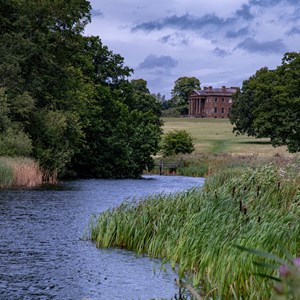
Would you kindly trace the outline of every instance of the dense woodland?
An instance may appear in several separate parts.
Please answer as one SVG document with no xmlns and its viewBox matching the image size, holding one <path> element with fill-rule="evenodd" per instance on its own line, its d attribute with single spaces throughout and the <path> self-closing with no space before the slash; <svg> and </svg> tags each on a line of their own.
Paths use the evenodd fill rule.
<svg viewBox="0 0 300 300">
<path fill-rule="evenodd" d="M 91 5 L 87 0 L 42 0 L 38 1 L 34 0 L 1 0 L 0 25 L 0 156 L 31 156 L 39 161 L 43 169 L 52 175 L 90 177 L 138 177 L 144 168 L 153 164 L 151 156 L 157 152 L 161 133 L 160 104 L 147 88 L 147 82 L 143 80 L 128 80 L 133 70 L 125 66 L 123 58 L 109 50 L 97 36 L 84 36 L 84 29 L 90 20 Z"/>
</svg>

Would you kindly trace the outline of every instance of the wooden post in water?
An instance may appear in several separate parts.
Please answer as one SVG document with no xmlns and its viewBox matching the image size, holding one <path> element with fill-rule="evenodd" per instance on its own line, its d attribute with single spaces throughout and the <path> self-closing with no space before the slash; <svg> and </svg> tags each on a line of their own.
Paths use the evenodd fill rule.
<svg viewBox="0 0 300 300">
<path fill-rule="evenodd" d="M 159 171 L 161 176 L 162 174 L 163 176 L 163 160 L 160 160 Z"/>
</svg>

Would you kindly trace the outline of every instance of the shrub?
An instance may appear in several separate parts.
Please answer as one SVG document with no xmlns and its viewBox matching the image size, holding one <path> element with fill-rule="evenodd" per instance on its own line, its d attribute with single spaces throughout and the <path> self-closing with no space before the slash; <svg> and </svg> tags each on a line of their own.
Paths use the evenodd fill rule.
<svg viewBox="0 0 300 300">
<path fill-rule="evenodd" d="M 0 155 L 3 156 L 28 156 L 31 154 L 32 150 L 32 144 L 31 140 L 28 136 L 27 134 L 22 131 L 13 128 L 9 128 L 2 134 L 0 134 Z"/>
<path fill-rule="evenodd" d="M 192 137 L 190 133 L 189 133 L 185 130 L 174 130 L 169 132 L 165 135 L 161 148 L 161 150 L 164 156 L 170 156 L 175 155 L 180 153 L 184 154 L 187 153 L 192 153 L 194 150 L 194 145 Z"/>
</svg>

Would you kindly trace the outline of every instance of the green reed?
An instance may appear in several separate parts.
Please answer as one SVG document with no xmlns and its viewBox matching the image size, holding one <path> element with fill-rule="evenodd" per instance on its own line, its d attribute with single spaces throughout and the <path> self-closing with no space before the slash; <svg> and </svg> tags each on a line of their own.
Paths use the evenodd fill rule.
<svg viewBox="0 0 300 300">
<path fill-rule="evenodd" d="M 13 171 L 11 167 L 4 158 L 0 158 L 0 187 L 2 187 L 11 186 L 13 181 Z"/>
<path fill-rule="evenodd" d="M 299 220 L 300 214 L 299 163 L 290 164 L 284 168 L 272 163 L 257 166 L 246 167 L 234 166 L 225 168 L 207 179 L 204 188 L 195 188 L 178 194 L 151 196 L 144 200 L 124 203 L 116 208 L 105 212 L 93 220 L 91 227 L 91 240 L 95 242 L 97 247 L 120 247 L 135 251 L 139 254 L 145 253 L 150 256 L 162 258 L 178 269 L 179 278 L 187 280 L 195 286 L 201 286 L 201 292 L 207 295 L 207 299 L 270 299 L 272 291 L 268 279 L 255 275 L 261 271 L 257 265 L 253 263 L 254 257 L 238 249 L 237 245 L 254 249 L 259 249 L 276 254 L 280 253 L 279 245 L 283 245 L 294 256 L 299 256 L 300 234 L 300 225 Z M 272 276 L 275 271 L 270 270 L 268 275 Z"/>
</svg>

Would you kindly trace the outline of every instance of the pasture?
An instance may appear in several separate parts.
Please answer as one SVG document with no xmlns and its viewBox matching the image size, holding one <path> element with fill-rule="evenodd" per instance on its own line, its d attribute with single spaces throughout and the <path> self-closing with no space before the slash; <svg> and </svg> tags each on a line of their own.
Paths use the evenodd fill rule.
<svg viewBox="0 0 300 300">
<path fill-rule="evenodd" d="M 280 154 L 281 155 L 290 156 L 285 146 L 274 148 L 270 143 L 270 139 L 258 139 L 251 137 L 241 135 L 237 136 L 233 132 L 233 126 L 228 119 L 191 118 L 162 118 L 164 124 L 163 129 L 165 133 L 175 129 L 185 129 L 192 135 L 195 145 L 196 153 L 211 153 L 215 154 L 220 153 L 224 153 L 236 155 L 245 155 L 272 156 Z"/>
</svg>

